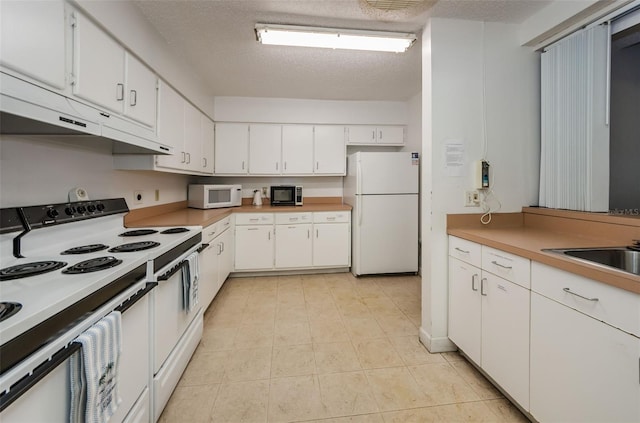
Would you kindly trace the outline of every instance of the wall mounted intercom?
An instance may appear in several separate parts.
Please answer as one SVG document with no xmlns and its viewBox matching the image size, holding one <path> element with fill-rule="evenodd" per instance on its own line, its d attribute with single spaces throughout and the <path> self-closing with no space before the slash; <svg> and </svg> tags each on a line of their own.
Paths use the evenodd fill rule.
<svg viewBox="0 0 640 423">
<path fill-rule="evenodd" d="M 484 160 L 476 161 L 475 180 L 475 189 L 490 189 L 490 185 L 489 166 L 490 168 L 489 162 Z"/>
</svg>

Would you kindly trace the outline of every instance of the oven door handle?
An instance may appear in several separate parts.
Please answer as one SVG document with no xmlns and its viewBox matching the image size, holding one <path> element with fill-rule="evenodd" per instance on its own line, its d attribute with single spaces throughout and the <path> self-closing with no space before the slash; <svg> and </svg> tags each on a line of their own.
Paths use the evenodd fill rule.
<svg viewBox="0 0 640 423">
<path fill-rule="evenodd" d="M 25 377 L 10 387 L 10 390 L 0 396 L 0 413 L 24 394 L 57 367 L 82 348 L 81 344 L 77 342 L 72 342 L 67 346 L 60 350 L 53 355 L 50 360 L 44 362 L 37 367 L 29 376 Z M 114 311 L 125 312 L 157 286 L 157 282 L 148 282 L 145 287 L 114 309 Z"/>
<path fill-rule="evenodd" d="M 165 281 L 172 277 L 173 275 L 179 271 L 185 266 L 189 263 L 188 262 L 187 260 L 183 260 L 178 264 L 173 267 L 168 271 L 162 275 L 158 277 L 158 281 Z"/>
</svg>

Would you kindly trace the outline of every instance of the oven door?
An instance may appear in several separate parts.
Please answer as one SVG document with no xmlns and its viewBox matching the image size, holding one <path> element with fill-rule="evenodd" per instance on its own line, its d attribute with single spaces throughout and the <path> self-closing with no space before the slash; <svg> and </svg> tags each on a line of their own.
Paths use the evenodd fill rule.
<svg viewBox="0 0 640 423">
<path fill-rule="evenodd" d="M 101 318 L 114 309 L 122 312 L 122 352 L 120 358 L 119 381 L 119 391 L 122 401 L 109 422 L 119 423 L 125 420 L 130 412 L 145 416 L 144 421 L 149 421 L 150 409 L 148 390 L 148 370 L 149 344 L 148 340 L 149 322 L 149 298 L 147 294 L 156 284 L 146 284 L 142 281 L 103 306 L 90 317 L 70 330 L 63 338 L 70 334 L 73 339 Z M 35 369 L 31 374 L 12 386 L 9 391 L 0 396 L 0 422 L 61 422 L 69 420 L 70 395 L 70 357 L 74 354 L 79 354 L 81 348 L 78 344 L 72 343 L 58 351 L 48 360 L 40 358 L 40 351 L 27 358 L 17 368 L 29 363 Z"/>
</svg>

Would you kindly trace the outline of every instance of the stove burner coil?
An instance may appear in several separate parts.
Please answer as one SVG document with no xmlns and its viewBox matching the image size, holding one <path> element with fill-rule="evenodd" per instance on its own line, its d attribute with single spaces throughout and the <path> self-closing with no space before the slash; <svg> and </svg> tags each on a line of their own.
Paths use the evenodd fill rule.
<svg viewBox="0 0 640 423">
<path fill-rule="evenodd" d="M 22 307 L 21 303 L 11 302 L 0 302 L 0 322 L 5 320 L 17 313 Z"/>
<path fill-rule="evenodd" d="M 103 244 L 91 244 L 89 245 L 79 246 L 68 249 L 60 253 L 64 255 L 81 254 L 90 253 L 100 251 L 108 248 L 108 246 Z"/>
<path fill-rule="evenodd" d="M 109 268 L 114 267 L 122 263 L 122 260 L 117 259 L 112 256 L 106 256 L 104 257 L 94 258 L 80 262 L 62 271 L 62 273 L 69 274 L 81 274 L 105 270 Z"/>
<path fill-rule="evenodd" d="M 49 261 L 40 261 L 29 263 L 21 264 L 5 268 L 0 270 L 0 281 L 10 280 L 37 275 L 57 270 L 67 265 L 67 262 Z"/>
<path fill-rule="evenodd" d="M 167 229 L 159 233 L 164 234 L 176 234 L 186 232 L 190 231 L 189 230 L 189 229 L 182 227 L 176 227 L 178 228 L 173 228 Z"/>
<path fill-rule="evenodd" d="M 139 230 L 135 230 L 127 231 L 123 233 L 122 233 L 118 235 L 124 237 L 137 236 L 142 236 L 147 235 L 154 234 L 158 232 L 157 230 L 149 229 L 137 229 Z"/>
<path fill-rule="evenodd" d="M 110 252 L 132 252 L 144 250 L 156 247 L 160 245 L 160 243 L 151 241 L 143 241 L 141 242 L 137 242 L 119 245 L 108 250 Z"/>
</svg>

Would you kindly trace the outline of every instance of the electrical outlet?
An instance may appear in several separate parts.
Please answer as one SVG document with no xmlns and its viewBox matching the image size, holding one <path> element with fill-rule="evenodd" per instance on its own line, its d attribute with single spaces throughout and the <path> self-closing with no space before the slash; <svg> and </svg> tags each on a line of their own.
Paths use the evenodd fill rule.
<svg viewBox="0 0 640 423">
<path fill-rule="evenodd" d="M 143 192 L 139 190 L 133 192 L 133 200 L 134 204 L 142 204 L 143 202 Z"/>
<path fill-rule="evenodd" d="M 476 189 L 471 191 L 465 191 L 465 207 L 476 207 L 480 205 L 480 198 L 479 193 Z"/>
</svg>

